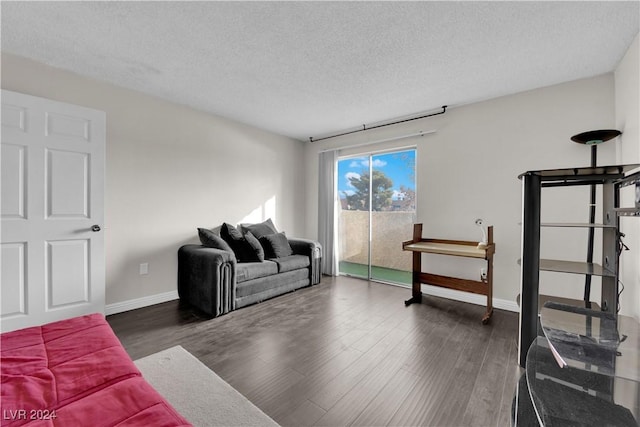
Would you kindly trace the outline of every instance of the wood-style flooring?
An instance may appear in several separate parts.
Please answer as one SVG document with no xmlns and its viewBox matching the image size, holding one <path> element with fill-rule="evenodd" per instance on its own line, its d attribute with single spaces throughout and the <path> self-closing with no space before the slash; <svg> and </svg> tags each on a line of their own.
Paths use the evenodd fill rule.
<svg viewBox="0 0 640 427">
<path fill-rule="evenodd" d="M 480 323 L 485 307 L 432 297 L 423 298 L 423 303 L 405 307 L 403 301 L 411 295 L 409 289 L 345 277 L 331 278 L 324 277 L 321 284 L 288 294 L 211 319 L 175 301 L 110 316 L 107 319 L 131 357 L 136 359 L 176 345 L 181 345 L 282 426 L 509 426 L 511 401 L 521 371 L 517 364 L 517 317 L 515 313 L 496 310 L 490 324 L 485 326 Z"/>
</svg>

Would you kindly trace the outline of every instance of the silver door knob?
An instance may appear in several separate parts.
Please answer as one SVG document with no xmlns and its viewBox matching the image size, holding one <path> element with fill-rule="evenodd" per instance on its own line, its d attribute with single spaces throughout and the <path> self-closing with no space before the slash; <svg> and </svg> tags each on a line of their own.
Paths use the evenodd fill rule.
<svg viewBox="0 0 640 427">
<path fill-rule="evenodd" d="M 100 226 L 96 224 L 91 227 L 91 231 L 95 232 L 99 232 L 101 230 Z"/>
</svg>

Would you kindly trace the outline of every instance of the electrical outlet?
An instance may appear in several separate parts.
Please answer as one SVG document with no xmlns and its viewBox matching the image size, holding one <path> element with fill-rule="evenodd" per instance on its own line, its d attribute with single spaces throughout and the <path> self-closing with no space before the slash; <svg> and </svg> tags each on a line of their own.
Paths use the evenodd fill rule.
<svg viewBox="0 0 640 427">
<path fill-rule="evenodd" d="M 142 275 L 147 275 L 148 273 L 148 263 L 141 263 L 139 266 L 139 274 Z"/>
<path fill-rule="evenodd" d="M 483 281 L 487 280 L 487 273 L 486 268 L 481 268 L 481 273 L 480 271 L 481 276 L 481 280 L 483 280 Z"/>
</svg>

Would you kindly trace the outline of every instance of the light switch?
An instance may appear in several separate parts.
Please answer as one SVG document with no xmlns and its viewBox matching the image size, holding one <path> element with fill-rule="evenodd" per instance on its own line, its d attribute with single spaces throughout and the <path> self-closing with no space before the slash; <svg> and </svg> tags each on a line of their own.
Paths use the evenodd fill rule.
<svg viewBox="0 0 640 427">
<path fill-rule="evenodd" d="M 142 275 L 147 275 L 148 273 L 148 263 L 141 263 L 139 266 L 139 274 Z"/>
</svg>

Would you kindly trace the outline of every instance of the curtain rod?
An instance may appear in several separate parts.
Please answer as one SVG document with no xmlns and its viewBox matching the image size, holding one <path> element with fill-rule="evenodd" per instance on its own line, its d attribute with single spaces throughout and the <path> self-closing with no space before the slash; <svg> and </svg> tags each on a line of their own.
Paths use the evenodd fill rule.
<svg viewBox="0 0 640 427">
<path fill-rule="evenodd" d="M 337 150 L 355 148 L 368 145 L 377 144 L 381 143 L 394 141 L 408 138 L 427 135 L 436 133 L 436 130 L 431 130 L 429 131 L 421 131 L 410 134 L 393 137 L 388 138 L 379 140 L 365 142 L 336 149 L 337 148 L 332 148 L 319 151 L 318 153 L 322 153 Z"/>
<path fill-rule="evenodd" d="M 313 137 L 309 137 L 309 142 L 316 142 L 337 137 L 355 133 L 378 128 L 407 122 L 411 121 L 430 117 L 438 115 L 445 114 L 447 106 L 445 105 L 441 107 L 442 111 L 438 112 L 411 118 L 373 126 L 368 127 L 364 124 L 362 125 L 362 129 L 358 129 L 328 136 L 320 138 L 314 139 Z"/>
</svg>

